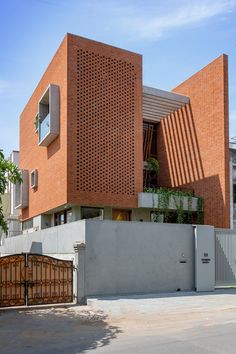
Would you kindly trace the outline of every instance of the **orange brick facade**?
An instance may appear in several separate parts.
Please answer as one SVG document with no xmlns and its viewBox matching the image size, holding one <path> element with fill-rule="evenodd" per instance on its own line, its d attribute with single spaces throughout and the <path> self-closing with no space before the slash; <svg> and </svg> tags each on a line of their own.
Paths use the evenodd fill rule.
<svg viewBox="0 0 236 354">
<path fill-rule="evenodd" d="M 29 207 L 22 210 L 22 220 L 26 220 L 35 216 L 69 206 L 77 205 L 84 206 L 104 206 L 122 208 L 138 208 L 138 193 L 143 191 L 143 128 L 142 105 L 142 59 L 140 55 L 107 45 L 69 34 L 67 34 L 21 115 L 20 122 L 20 168 L 30 170 L 38 169 L 38 189 L 29 189 Z M 190 97 L 190 104 L 164 119 L 158 124 L 157 147 L 160 170 L 157 182 L 162 186 L 174 187 L 183 186 L 194 189 L 195 193 L 204 197 L 205 213 L 205 223 L 220 227 L 229 227 L 229 181 L 228 130 L 228 101 L 227 56 L 222 56 L 173 90 L 173 91 Z M 38 146 L 38 136 L 35 132 L 34 122 L 38 109 L 38 102 L 50 83 L 60 86 L 60 134 L 48 147 Z"/>
<path fill-rule="evenodd" d="M 228 124 L 228 69 L 227 56 L 223 55 L 214 61 L 173 90 L 173 91 L 190 97 L 190 104 L 160 122 L 158 133 L 158 158 L 160 165 L 160 170 L 159 181 L 160 185 L 167 186 L 192 188 L 196 193 L 204 198 L 204 223 L 220 227 L 230 227 L 230 218 L 229 173 Z"/>
<path fill-rule="evenodd" d="M 29 170 L 30 173 L 33 169 L 38 169 L 38 188 L 35 190 L 29 188 L 29 208 L 22 209 L 22 220 L 27 219 L 45 212 L 56 207 L 67 203 L 67 38 L 65 38 L 43 76 L 21 115 L 20 120 L 20 168 Z M 56 84 L 60 86 L 60 135 L 47 147 L 38 146 L 38 134 L 35 133 L 35 127 L 34 123 L 36 115 L 38 111 L 38 102 L 50 83 Z"/>
<path fill-rule="evenodd" d="M 20 168 L 31 171 L 37 168 L 39 183 L 37 190 L 29 189 L 29 207 L 22 210 L 22 220 L 27 219 L 64 205 L 84 205 L 88 206 L 99 205 L 122 207 L 137 207 L 138 199 L 138 194 L 142 189 L 142 169 L 143 165 L 142 150 L 142 60 L 140 55 L 83 38 L 69 34 L 65 38 L 21 115 L 20 124 Z M 34 121 L 38 108 L 38 101 L 50 83 L 60 85 L 60 135 L 47 147 L 38 146 L 38 136 L 34 130 Z"/>
<path fill-rule="evenodd" d="M 71 203 L 90 206 L 97 205 L 102 205 L 124 207 L 137 207 L 137 197 L 142 188 L 142 170 L 143 166 L 142 149 L 142 62 L 140 55 L 75 36 L 69 35 L 68 94 L 68 199 Z"/>
</svg>

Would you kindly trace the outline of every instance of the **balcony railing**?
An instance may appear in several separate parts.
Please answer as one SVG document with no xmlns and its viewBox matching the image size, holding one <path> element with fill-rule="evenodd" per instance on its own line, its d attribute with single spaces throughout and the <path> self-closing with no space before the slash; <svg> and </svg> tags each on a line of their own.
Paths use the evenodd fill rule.
<svg viewBox="0 0 236 354">
<path fill-rule="evenodd" d="M 41 121 L 39 121 L 39 143 L 41 143 L 47 136 L 50 132 L 50 114 L 48 113 L 46 117 Z"/>
</svg>

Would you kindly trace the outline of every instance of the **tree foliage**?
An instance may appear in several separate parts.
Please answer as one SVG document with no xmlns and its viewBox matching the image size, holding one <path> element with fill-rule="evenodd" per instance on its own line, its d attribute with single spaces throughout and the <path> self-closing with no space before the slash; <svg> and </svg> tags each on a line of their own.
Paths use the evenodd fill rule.
<svg viewBox="0 0 236 354">
<path fill-rule="evenodd" d="M 6 221 L 4 219 L 3 209 L 2 200 L 2 196 L 5 192 L 8 184 L 10 182 L 14 184 L 15 184 L 22 181 L 21 173 L 16 165 L 8 160 L 5 159 L 4 155 L 2 150 L 0 150 L 0 227 L 4 230 L 2 231 L 7 232 L 8 229 Z"/>
</svg>

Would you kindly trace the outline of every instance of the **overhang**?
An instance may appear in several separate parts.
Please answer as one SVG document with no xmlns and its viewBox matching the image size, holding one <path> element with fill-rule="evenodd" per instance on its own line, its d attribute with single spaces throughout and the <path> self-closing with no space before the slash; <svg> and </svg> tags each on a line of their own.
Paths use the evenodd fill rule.
<svg viewBox="0 0 236 354">
<path fill-rule="evenodd" d="M 143 120 L 147 121 L 158 122 L 172 113 L 184 106 L 190 102 L 189 97 L 171 92 L 145 86 L 143 86 Z"/>
</svg>

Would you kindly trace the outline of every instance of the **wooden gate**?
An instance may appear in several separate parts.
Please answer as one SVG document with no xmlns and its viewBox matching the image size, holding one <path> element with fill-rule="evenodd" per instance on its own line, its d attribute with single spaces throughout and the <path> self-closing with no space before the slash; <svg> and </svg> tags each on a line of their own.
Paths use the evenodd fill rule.
<svg viewBox="0 0 236 354">
<path fill-rule="evenodd" d="M 58 259 L 42 255 L 34 254 L 25 254 L 13 255 L 0 258 L 0 307 L 47 304 L 62 303 L 68 303 L 73 302 L 73 262 Z"/>
</svg>

